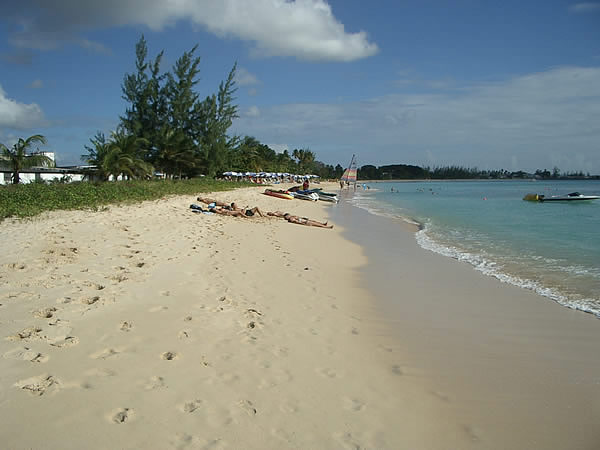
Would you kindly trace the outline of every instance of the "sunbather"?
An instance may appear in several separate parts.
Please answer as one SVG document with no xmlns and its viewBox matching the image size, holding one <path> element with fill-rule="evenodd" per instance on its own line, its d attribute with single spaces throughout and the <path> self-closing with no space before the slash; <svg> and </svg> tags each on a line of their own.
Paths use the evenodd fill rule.
<svg viewBox="0 0 600 450">
<path fill-rule="evenodd" d="M 248 217 L 245 214 L 240 211 L 238 211 L 228 210 L 222 207 L 212 207 L 208 210 L 211 212 L 222 215 L 226 215 L 231 216 L 244 218 Z"/>
<path fill-rule="evenodd" d="M 230 204 L 230 206 L 234 211 L 239 211 L 243 212 L 246 216 L 250 217 L 256 215 L 254 214 L 258 214 L 260 217 L 264 217 L 263 213 L 258 207 L 250 208 L 247 207 L 243 208 L 238 207 L 236 203 L 234 202 Z"/>
<path fill-rule="evenodd" d="M 267 212 L 267 215 L 272 216 L 279 217 L 283 218 L 289 222 L 308 226 L 312 226 L 326 228 L 333 228 L 333 225 L 328 225 L 327 222 L 321 222 L 306 218 L 307 217 L 301 217 L 287 213 L 283 213 L 280 211 L 276 211 L 274 212 Z"/>
<path fill-rule="evenodd" d="M 213 203 L 217 206 L 223 207 L 229 209 L 230 205 L 226 203 L 220 201 L 199 196 L 198 198 L 197 196 L 197 200 L 207 204 L 208 205 L 209 205 Z"/>
</svg>

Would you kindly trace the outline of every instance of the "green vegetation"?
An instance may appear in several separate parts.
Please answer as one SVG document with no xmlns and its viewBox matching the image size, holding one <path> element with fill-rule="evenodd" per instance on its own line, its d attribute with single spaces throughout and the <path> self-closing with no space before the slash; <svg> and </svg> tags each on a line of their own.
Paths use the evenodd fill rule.
<svg viewBox="0 0 600 450">
<path fill-rule="evenodd" d="M 250 136 L 241 137 L 227 134 L 234 120 L 238 115 L 238 107 L 235 103 L 235 77 L 238 63 L 234 63 L 226 79 L 220 83 L 217 92 L 202 99 L 197 91 L 199 83 L 200 57 L 195 55 L 197 45 L 184 53 L 167 73 L 160 72 L 164 51 L 159 52 L 155 58 L 149 60 L 147 43 L 143 35 L 135 46 L 135 73 L 126 73 L 122 85 L 122 97 L 128 104 L 117 131 L 107 140 L 102 132 L 98 132 L 90 141 L 92 145 L 86 146 L 87 154 L 82 155 L 82 159 L 91 165 L 96 166 L 95 177 L 100 180 L 108 180 L 111 176 L 132 179 L 147 178 L 155 169 L 169 178 L 189 178 L 200 175 L 215 177 L 226 171 L 282 172 L 319 175 L 323 178 L 335 178 L 341 176 L 343 169 L 339 164 L 335 167 L 317 161 L 314 152 L 309 149 L 296 149 L 279 153 Z"/>
<path fill-rule="evenodd" d="M 110 183 L 106 182 L 95 183 L 87 182 L 63 183 L 32 183 L 7 186 L 0 188 L 0 220 L 10 217 L 31 217 L 46 211 L 58 210 L 95 209 L 111 204 L 130 203 L 158 199 L 172 195 L 195 195 L 202 192 L 211 192 L 229 190 L 244 186 L 250 186 L 250 183 L 232 183 L 202 178 L 187 180 L 134 180 Z"/>
</svg>

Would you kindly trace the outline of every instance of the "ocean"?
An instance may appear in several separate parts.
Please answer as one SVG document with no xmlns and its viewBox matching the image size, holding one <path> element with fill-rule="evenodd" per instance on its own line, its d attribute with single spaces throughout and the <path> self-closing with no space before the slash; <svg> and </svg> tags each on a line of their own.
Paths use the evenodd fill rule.
<svg viewBox="0 0 600 450">
<path fill-rule="evenodd" d="M 600 195 L 600 181 L 504 181 L 435 181 L 366 183 L 370 189 L 364 189 L 360 183 L 354 195 L 342 196 L 344 201 L 371 214 L 418 224 L 420 228 L 415 237 L 419 245 L 427 250 L 471 264 L 476 270 L 505 282 L 532 290 L 567 307 L 591 313 L 600 318 L 600 199 L 588 202 L 544 203 L 522 201 L 524 194 L 561 195 L 576 191 L 587 195 Z"/>
</svg>

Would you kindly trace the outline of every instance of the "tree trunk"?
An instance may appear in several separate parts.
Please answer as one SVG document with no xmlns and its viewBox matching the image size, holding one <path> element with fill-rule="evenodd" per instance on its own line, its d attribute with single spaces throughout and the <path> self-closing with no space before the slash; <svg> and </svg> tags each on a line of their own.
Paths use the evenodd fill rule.
<svg viewBox="0 0 600 450">
<path fill-rule="evenodd" d="M 18 171 L 14 171 L 13 174 L 12 178 L 13 180 L 13 184 L 19 184 L 20 180 L 19 172 Z"/>
</svg>

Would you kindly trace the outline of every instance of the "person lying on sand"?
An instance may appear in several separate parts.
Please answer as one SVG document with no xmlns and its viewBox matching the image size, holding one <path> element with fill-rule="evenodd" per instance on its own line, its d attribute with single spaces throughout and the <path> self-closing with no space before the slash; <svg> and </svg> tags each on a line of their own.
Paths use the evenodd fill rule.
<svg viewBox="0 0 600 450">
<path fill-rule="evenodd" d="M 325 228 L 329 228 L 329 229 L 333 228 L 333 225 L 328 225 L 327 222 L 321 222 L 306 218 L 307 217 L 301 217 L 289 214 L 290 213 L 283 213 L 279 211 L 273 212 L 266 212 L 270 216 L 281 217 L 285 219 L 289 222 L 308 226 L 312 226 Z"/>
<path fill-rule="evenodd" d="M 225 210 L 241 212 L 245 217 L 251 217 L 257 214 L 261 217 L 265 217 L 263 213 L 258 207 L 250 208 L 246 207 L 244 208 L 238 207 L 236 203 L 234 202 L 230 204 L 204 197 L 198 197 L 197 200 L 207 204 L 209 208 L 214 204 L 215 208 L 219 207 Z M 220 212 L 220 214 L 236 216 L 239 216 L 239 214 L 228 214 L 224 212 Z"/>
<path fill-rule="evenodd" d="M 264 217 L 263 213 L 258 207 L 250 208 L 247 207 L 243 208 L 238 207 L 236 203 L 234 201 L 233 203 L 229 204 L 233 211 L 239 211 L 243 212 L 246 216 L 250 217 L 256 215 L 254 214 L 258 214 L 260 217 Z"/>
<path fill-rule="evenodd" d="M 199 196 L 198 198 L 197 196 L 197 200 L 209 205 L 213 203 L 217 206 L 223 207 L 227 209 L 230 209 L 230 205 L 226 203 L 220 201 Z"/>
<path fill-rule="evenodd" d="M 228 209 L 224 207 L 216 206 L 210 206 L 209 204 L 209 211 L 217 214 L 245 218 L 249 216 L 247 216 L 241 211 L 236 211 Z"/>
</svg>

